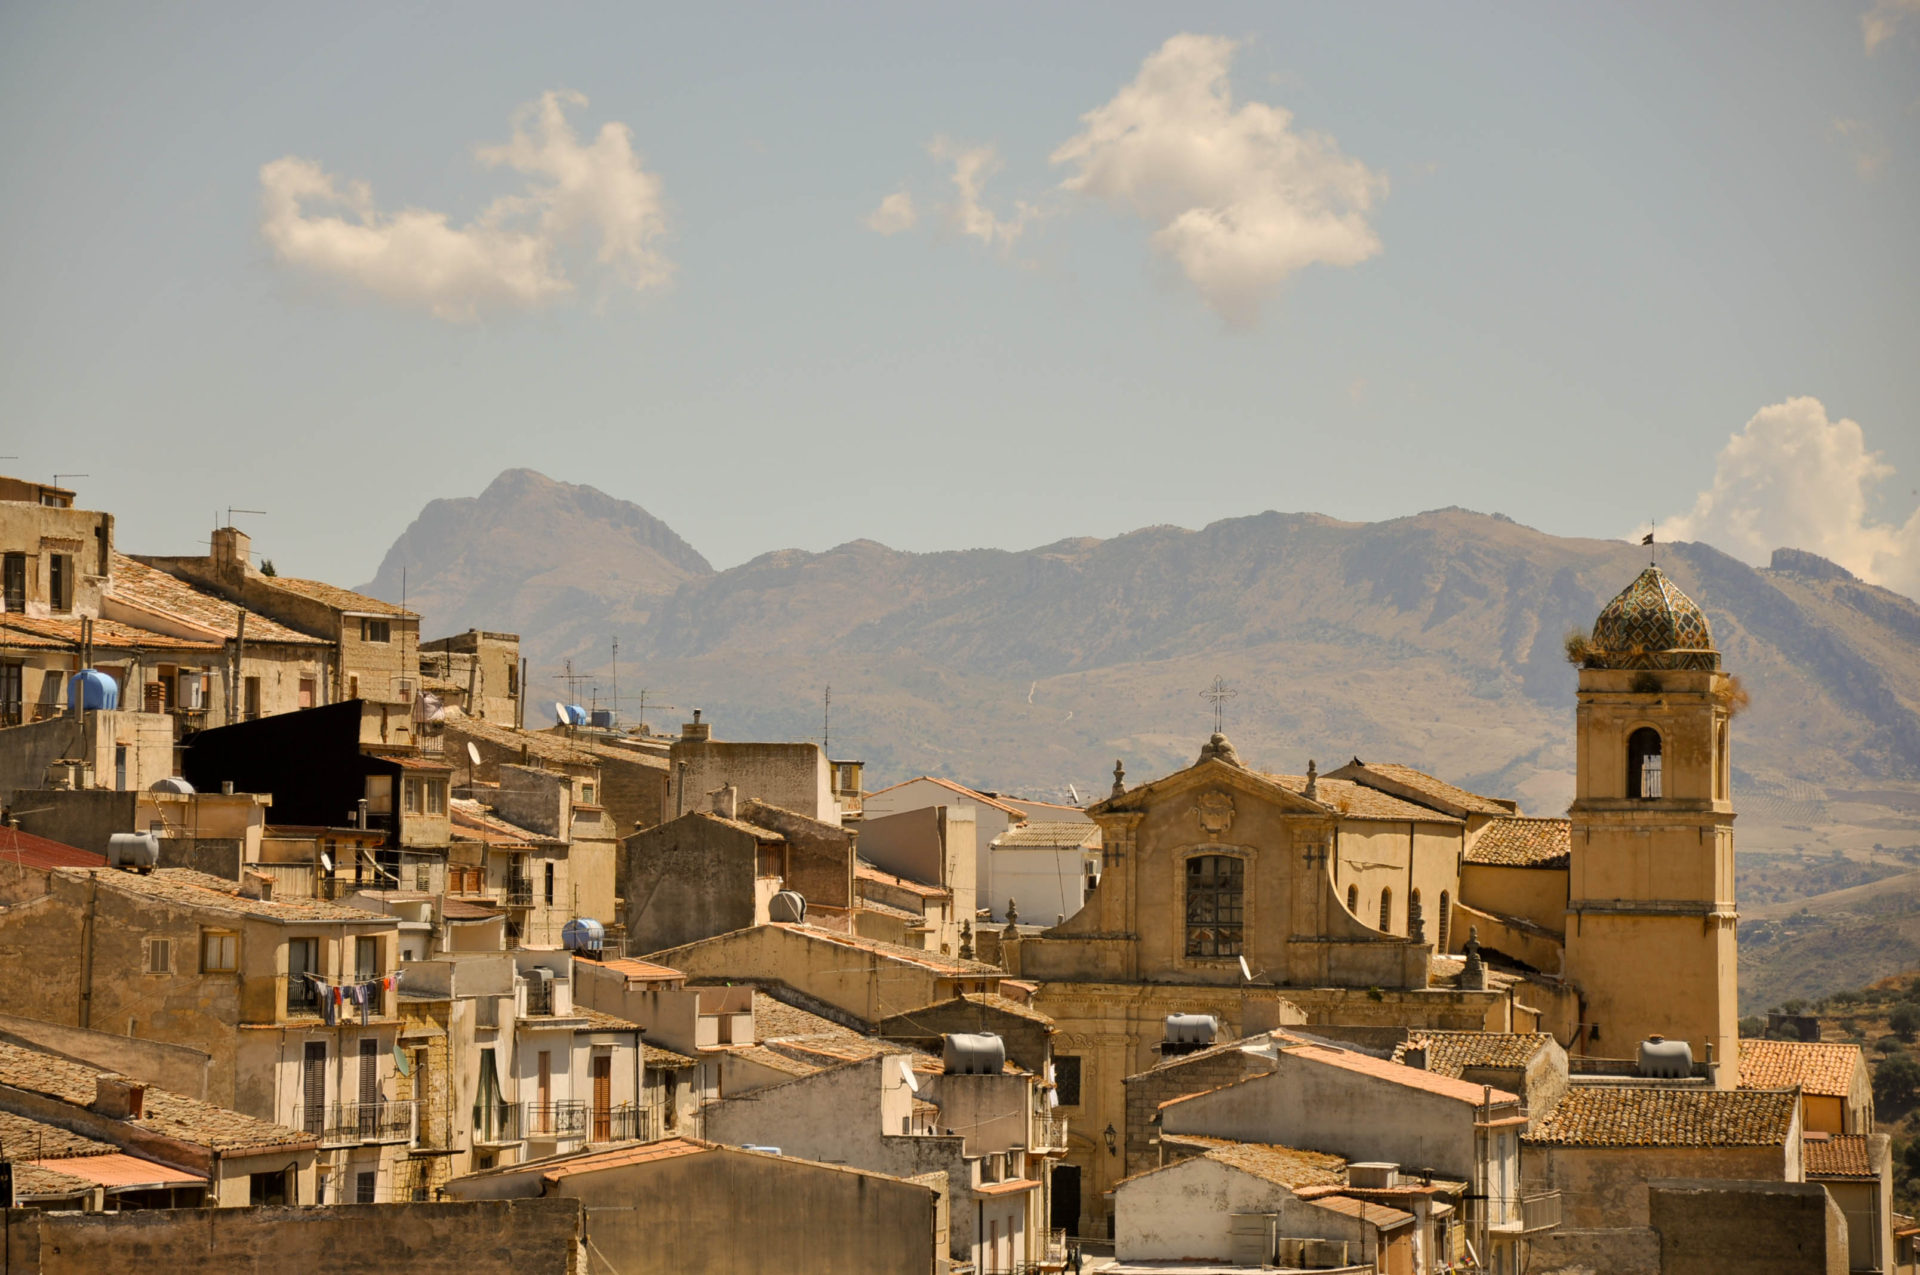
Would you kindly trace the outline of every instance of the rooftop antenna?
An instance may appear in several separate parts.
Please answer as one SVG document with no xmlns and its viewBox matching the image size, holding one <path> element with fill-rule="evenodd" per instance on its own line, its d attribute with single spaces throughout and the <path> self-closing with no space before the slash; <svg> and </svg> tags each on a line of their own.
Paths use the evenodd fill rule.
<svg viewBox="0 0 1920 1275">
<path fill-rule="evenodd" d="M 1237 691 L 1231 689 L 1222 677 L 1216 676 L 1211 685 L 1200 693 L 1201 697 L 1208 700 L 1212 703 L 1214 715 L 1214 734 L 1223 733 L 1223 718 L 1225 702 L 1237 696 Z"/>
<path fill-rule="evenodd" d="M 830 751 L 828 745 L 830 729 L 831 686 L 827 685 L 823 692 L 823 720 L 822 753 L 830 757 Z"/>
<path fill-rule="evenodd" d="M 612 674 L 611 725 L 614 730 L 619 730 L 618 659 L 618 638 L 617 634 L 611 637 L 612 667 Z"/>
<path fill-rule="evenodd" d="M 238 514 L 245 514 L 263 516 L 267 516 L 268 511 L 238 508 L 229 506 L 227 510 L 227 519 L 225 525 L 233 526 L 233 515 Z"/>
<path fill-rule="evenodd" d="M 65 474 L 57 473 L 53 475 L 53 486 L 58 487 L 62 487 L 61 478 L 91 477 L 91 474 L 79 473 L 67 473 Z"/>
</svg>

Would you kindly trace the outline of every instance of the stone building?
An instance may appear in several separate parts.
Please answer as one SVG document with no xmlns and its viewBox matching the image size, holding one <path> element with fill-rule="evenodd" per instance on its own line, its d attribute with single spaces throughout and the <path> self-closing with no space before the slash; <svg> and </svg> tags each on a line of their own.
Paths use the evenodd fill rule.
<svg viewBox="0 0 1920 1275">
<path fill-rule="evenodd" d="M 724 787 L 735 788 L 741 801 L 757 800 L 824 822 L 841 823 L 843 808 L 836 796 L 835 774 L 819 744 L 810 743 L 721 741 L 713 737 L 712 726 L 696 709 L 693 721 L 683 724 L 681 736 L 669 745 L 668 812 L 673 818 L 699 807 L 707 794 Z"/>
<path fill-rule="evenodd" d="M 463 633 L 421 643 L 420 666 L 423 689 L 440 696 L 443 704 L 458 706 L 466 716 L 515 727 L 524 723 L 518 634 L 470 629 Z"/>
</svg>

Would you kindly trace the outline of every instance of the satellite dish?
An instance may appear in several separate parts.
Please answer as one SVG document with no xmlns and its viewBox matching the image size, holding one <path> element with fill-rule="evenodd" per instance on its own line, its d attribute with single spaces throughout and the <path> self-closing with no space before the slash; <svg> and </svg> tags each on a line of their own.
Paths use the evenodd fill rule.
<svg viewBox="0 0 1920 1275">
<path fill-rule="evenodd" d="M 1254 978 L 1244 955 L 1240 955 L 1238 959 L 1243 976 L 1247 982 L 1252 982 Z"/>
<path fill-rule="evenodd" d="M 476 766 L 481 764 L 481 757 L 476 745 L 471 741 L 466 742 L 466 750 L 472 765 Z"/>
<path fill-rule="evenodd" d="M 566 707 L 563 703 L 555 702 L 552 706 L 558 724 L 564 726 L 570 724 L 570 718 Z"/>
</svg>

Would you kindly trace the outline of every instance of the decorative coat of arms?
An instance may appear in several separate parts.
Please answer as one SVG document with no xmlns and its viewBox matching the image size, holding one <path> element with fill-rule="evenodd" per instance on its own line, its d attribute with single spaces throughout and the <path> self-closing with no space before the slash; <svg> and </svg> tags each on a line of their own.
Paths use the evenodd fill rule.
<svg viewBox="0 0 1920 1275">
<path fill-rule="evenodd" d="M 1216 790 L 1201 794 L 1193 810 L 1202 828 L 1212 837 L 1217 838 L 1229 830 L 1234 817 L 1234 808 L 1231 794 Z"/>
</svg>

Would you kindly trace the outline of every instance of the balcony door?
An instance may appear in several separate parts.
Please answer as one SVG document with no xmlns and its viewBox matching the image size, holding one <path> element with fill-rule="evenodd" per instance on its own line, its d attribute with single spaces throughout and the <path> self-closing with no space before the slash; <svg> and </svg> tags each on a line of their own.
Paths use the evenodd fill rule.
<svg viewBox="0 0 1920 1275">
<path fill-rule="evenodd" d="M 593 1105 L 592 1122 L 592 1140 L 596 1142 L 611 1141 L 611 1056 L 606 1054 L 595 1054 L 591 1060 L 592 1100 Z"/>
<path fill-rule="evenodd" d="M 303 1126 L 305 1131 L 318 1134 L 323 1129 L 325 1116 L 326 1072 L 327 1048 L 325 1041 L 310 1041 L 305 1044 L 303 1066 Z"/>
<path fill-rule="evenodd" d="M 378 1065 L 380 1052 L 380 1041 L 372 1038 L 362 1038 L 359 1042 L 359 1069 L 358 1119 L 360 1135 L 364 1138 L 374 1137 L 377 1132 L 380 1102 Z"/>
</svg>

